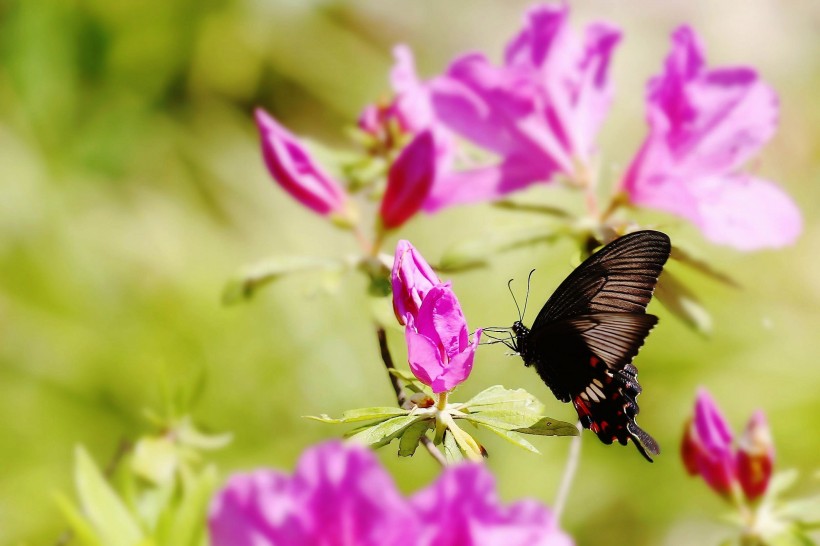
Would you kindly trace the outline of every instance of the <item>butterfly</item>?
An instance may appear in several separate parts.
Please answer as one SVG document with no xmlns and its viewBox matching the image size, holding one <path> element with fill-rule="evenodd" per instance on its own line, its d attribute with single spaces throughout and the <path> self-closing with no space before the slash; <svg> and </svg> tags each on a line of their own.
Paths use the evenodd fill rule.
<svg viewBox="0 0 820 546">
<path fill-rule="evenodd" d="M 634 422 L 639 410 L 636 400 L 642 389 L 637 379 L 637 369 L 632 362 L 650 331 L 658 323 L 658 318 L 645 312 L 665 263 L 670 255 L 671 245 L 668 236 L 658 231 L 644 230 L 623 236 L 609 243 L 578 266 L 560 285 L 543 307 L 529 329 L 519 319 L 511 326 L 512 336 L 504 343 L 521 356 L 526 366 L 533 366 L 541 378 L 561 402 L 572 402 L 584 427 L 593 431 L 603 443 L 610 444 L 616 440 L 624 446 L 631 439 L 641 454 L 649 461 L 661 452 L 658 443 Z"/>
</svg>

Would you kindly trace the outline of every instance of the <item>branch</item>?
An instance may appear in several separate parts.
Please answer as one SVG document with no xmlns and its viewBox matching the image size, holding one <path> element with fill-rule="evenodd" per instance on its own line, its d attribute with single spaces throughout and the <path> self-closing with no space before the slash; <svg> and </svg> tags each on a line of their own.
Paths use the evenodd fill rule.
<svg viewBox="0 0 820 546">
<path fill-rule="evenodd" d="M 376 330 L 381 356 L 395 393 L 399 406 L 403 406 L 408 399 L 399 381 L 399 378 L 389 371 L 396 369 L 386 340 L 386 333 L 383 327 L 377 326 Z M 426 435 L 422 435 L 420 441 L 434 459 L 442 466 L 446 466 L 446 460 L 442 454 L 433 443 Z"/>
</svg>

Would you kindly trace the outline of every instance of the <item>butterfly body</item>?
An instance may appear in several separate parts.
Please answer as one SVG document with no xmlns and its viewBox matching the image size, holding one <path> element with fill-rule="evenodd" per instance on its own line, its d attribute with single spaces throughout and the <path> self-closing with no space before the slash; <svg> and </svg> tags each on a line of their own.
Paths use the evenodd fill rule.
<svg viewBox="0 0 820 546">
<path fill-rule="evenodd" d="M 636 424 L 635 418 L 639 411 L 636 399 L 642 390 L 637 378 L 637 368 L 631 363 L 649 332 L 657 322 L 657 317 L 644 312 L 671 249 L 669 239 L 665 234 L 654 231 L 640 231 L 621 237 L 594 254 L 571 273 L 545 304 L 530 329 L 518 320 L 512 326 L 512 347 L 522 358 L 526 366 L 532 366 L 557 398 L 563 402 L 572 402 L 584 427 L 591 430 L 607 445 L 617 441 L 624 446 L 631 439 L 643 456 L 649 460 L 660 451 L 657 442 Z"/>
</svg>

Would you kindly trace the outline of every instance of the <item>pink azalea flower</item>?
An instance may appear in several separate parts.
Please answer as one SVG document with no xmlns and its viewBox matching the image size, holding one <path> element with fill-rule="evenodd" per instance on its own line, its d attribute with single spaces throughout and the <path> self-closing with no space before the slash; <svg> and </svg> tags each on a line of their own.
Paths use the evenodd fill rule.
<svg viewBox="0 0 820 546">
<path fill-rule="evenodd" d="M 405 334 L 408 350 L 408 360 L 411 371 L 422 383 L 429 385 L 436 394 L 452 390 L 469 376 L 472 368 L 475 352 L 481 336 L 481 329 L 477 330 L 472 343 L 469 342 L 469 333 L 466 321 L 457 298 L 451 288 L 446 285 L 439 285 L 434 287 L 425 295 L 416 318 L 408 313 Z"/>
<path fill-rule="evenodd" d="M 504 66 L 495 67 L 481 54 L 468 54 L 455 61 L 444 75 L 429 82 L 431 98 L 437 122 L 500 157 L 498 163 L 443 175 L 436 185 L 425 209 L 434 210 L 449 205 L 495 199 L 539 181 L 546 182 L 559 172 L 573 178 L 582 178 L 577 166 L 587 164 L 595 148 L 594 141 L 611 101 L 611 86 L 608 79 L 608 66 L 612 52 L 620 37 L 619 31 L 607 25 L 590 25 L 581 41 L 569 26 L 569 7 L 565 6 L 535 6 L 529 11 L 524 29 L 508 44 Z"/>
<path fill-rule="evenodd" d="M 728 496 L 740 485 L 748 500 L 755 500 L 766 490 L 772 473 L 774 458 L 774 447 L 764 414 L 758 410 L 752 417 L 736 451 L 733 445 L 733 435 L 728 423 L 713 399 L 705 389 L 700 389 L 696 399 L 694 416 L 687 425 L 684 434 L 681 450 L 684 463 L 690 475 L 700 475 L 712 489 L 724 496 Z"/>
<path fill-rule="evenodd" d="M 271 175 L 278 184 L 300 203 L 317 213 L 324 216 L 343 214 L 346 210 L 347 198 L 339 184 L 328 175 L 315 163 L 301 143 L 262 109 L 257 109 L 255 115 L 261 138 L 262 153 L 267 167 Z"/>
<path fill-rule="evenodd" d="M 431 267 L 416 249 L 407 240 L 400 240 L 397 245 L 391 275 L 391 282 L 394 312 L 400 324 L 406 324 L 408 314 L 414 318 L 418 316 L 419 309 L 426 294 L 435 286 L 442 284 Z"/>
<path fill-rule="evenodd" d="M 363 447 L 331 441 L 313 447 L 304 452 L 293 476 L 274 470 L 260 470 L 232 476 L 212 500 L 209 517 L 210 540 L 213 546 L 492 546 L 500 544 L 512 546 L 572 546 L 572 540 L 559 529 L 549 509 L 530 500 L 503 507 L 498 501 L 492 477 L 484 466 L 472 464 L 446 468 L 435 483 L 408 499 L 403 498 L 372 452 Z"/>
<path fill-rule="evenodd" d="M 429 130 L 421 133 L 408 145 L 404 149 L 390 167 L 388 174 L 386 191 L 382 200 L 380 211 L 381 220 L 385 228 L 392 229 L 400 226 L 419 210 L 429 193 L 436 176 L 436 157 L 435 144 L 432 134 Z"/>
<path fill-rule="evenodd" d="M 767 489 L 773 470 L 775 456 L 773 440 L 765 416 L 762 411 L 758 410 L 752 416 L 739 442 L 738 457 L 738 477 L 746 497 L 753 500 L 759 498 Z"/>
<path fill-rule="evenodd" d="M 633 203 L 666 211 L 688 219 L 697 225 L 709 240 L 744 250 L 783 246 L 794 241 L 802 230 L 801 215 L 793 201 L 773 183 L 740 171 L 741 166 L 755 155 L 774 133 L 778 114 L 777 96 L 771 88 L 761 80 L 753 69 L 742 67 L 706 68 L 702 45 L 693 30 L 684 26 L 674 32 L 672 49 L 666 61 L 664 72 L 649 82 L 647 102 L 649 134 L 624 178 L 623 187 Z"/>
<path fill-rule="evenodd" d="M 694 418 L 686 428 L 682 450 L 686 466 L 691 474 L 700 474 L 714 490 L 722 494 L 728 494 L 736 481 L 735 458 L 732 447 L 733 436 L 728 424 L 717 405 L 705 389 L 701 389 L 696 399 Z"/>
<path fill-rule="evenodd" d="M 505 507 L 498 500 L 492 475 L 482 464 L 466 464 L 448 469 L 435 483 L 414 495 L 411 501 L 420 517 L 421 531 L 418 544 L 428 546 L 572 546 L 572 539 L 560 529 L 551 512 L 545 506 L 533 501 L 520 501 Z"/>
<path fill-rule="evenodd" d="M 309 449 L 302 456 L 292 477 L 276 470 L 260 470 L 232 476 L 212 501 L 209 517 L 211 544 L 217 546 L 407 546 L 407 529 L 411 534 L 416 525 L 416 517 L 396 488 L 393 481 L 370 451 L 333 441 Z"/>
</svg>

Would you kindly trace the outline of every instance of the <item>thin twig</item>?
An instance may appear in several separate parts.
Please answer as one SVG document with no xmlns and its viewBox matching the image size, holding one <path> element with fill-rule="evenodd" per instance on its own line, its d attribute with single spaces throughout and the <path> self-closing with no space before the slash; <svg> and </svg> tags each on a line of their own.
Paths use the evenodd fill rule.
<svg viewBox="0 0 820 546">
<path fill-rule="evenodd" d="M 556 522 L 560 521 L 560 518 L 565 507 L 570 490 L 580 461 L 581 441 L 581 434 L 582 428 L 579 420 L 575 425 L 579 431 L 579 435 L 572 438 L 571 444 L 569 450 L 568 458 L 559 489 L 553 504 L 553 511 Z"/>
<path fill-rule="evenodd" d="M 396 369 L 387 343 L 385 330 L 381 326 L 377 326 L 376 331 L 379 344 L 380 352 L 383 362 L 386 368 L 398 402 L 399 406 L 403 406 L 407 399 L 407 397 L 399 381 L 399 378 L 390 372 Z M 421 439 L 421 443 L 435 460 L 442 466 L 446 466 L 446 460 L 440 451 L 426 435 L 422 435 Z"/>
</svg>

